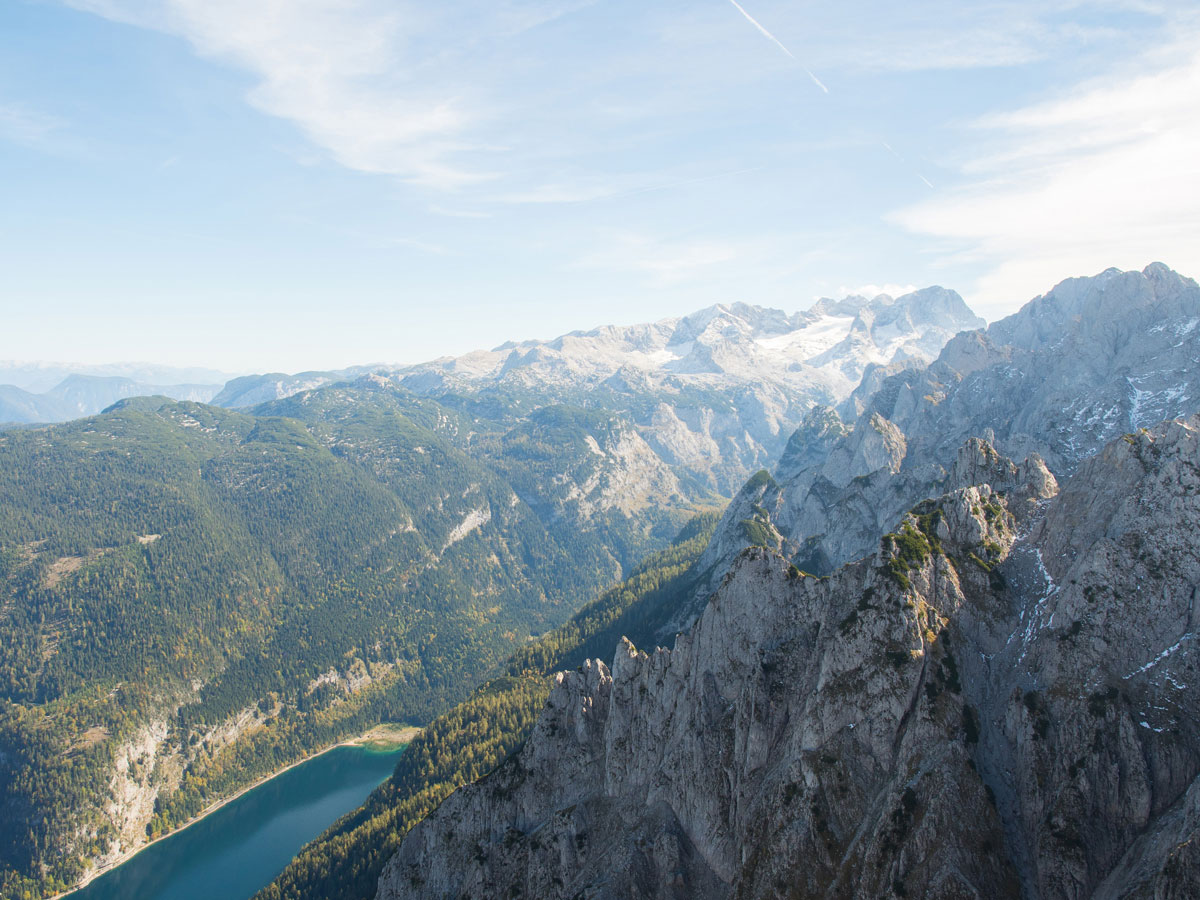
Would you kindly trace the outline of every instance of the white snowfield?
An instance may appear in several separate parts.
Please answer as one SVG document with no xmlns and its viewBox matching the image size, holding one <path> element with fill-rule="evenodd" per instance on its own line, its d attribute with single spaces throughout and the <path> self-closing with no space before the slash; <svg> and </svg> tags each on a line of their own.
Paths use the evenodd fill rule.
<svg viewBox="0 0 1200 900">
<path fill-rule="evenodd" d="M 984 326 L 955 292 L 932 286 L 897 298 L 884 295 L 818 301 L 808 310 L 792 314 L 742 303 L 716 305 L 684 317 L 628 326 L 607 326 L 567 334 L 549 341 L 523 341 L 396 370 L 398 377 L 415 379 L 434 375 L 443 385 L 467 385 L 505 380 L 565 386 L 595 384 L 622 374 L 666 379 L 677 383 L 722 384 L 731 380 L 764 381 L 807 391 L 820 387 L 828 399 L 841 399 L 856 386 L 866 366 L 932 359 L 955 333 Z"/>
</svg>

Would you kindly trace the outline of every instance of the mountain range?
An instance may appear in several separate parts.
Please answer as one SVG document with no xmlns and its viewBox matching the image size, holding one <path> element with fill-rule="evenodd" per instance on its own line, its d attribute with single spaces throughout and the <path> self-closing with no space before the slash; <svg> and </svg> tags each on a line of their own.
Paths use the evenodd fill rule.
<svg viewBox="0 0 1200 900">
<path fill-rule="evenodd" d="M 1200 541 L 1194 528 L 1200 485 L 1200 417 L 1195 415 L 1200 287 L 1163 266 L 1066 281 L 1007 319 L 950 341 L 933 364 L 884 377 L 848 424 L 834 409 L 815 409 L 794 436 L 775 474 L 751 477 L 727 510 L 669 608 L 661 608 L 644 651 L 623 640 L 611 655 L 554 676 L 550 696 L 524 744 L 489 776 L 461 788 L 409 831 L 380 873 L 378 898 L 486 896 L 575 897 L 1187 897 L 1200 890 L 1200 764 L 1193 605 L 1200 582 Z"/>
<path fill-rule="evenodd" d="M 1200 764 L 1192 609 L 1200 578 L 1196 499 L 1200 494 L 1200 286 L 1162 265 L 1068 280 L 986 328 L 950 290 L 822 302 L 796 315 L 736 303 L 645 326 L 608 327 L 413 366 L 236 378 L 207 404 L 137 397 L 75 423 L 0 432 L 0 678 L 0 895 L 53 893 L 250 780 L 383 716 L 427 725 L 377 793 L 311 845 L 259 896 L 264 900 L 425 897 L 1185 897 L 1200 891 Z"/>
<path fill-rule="evenodd" d="M 74 373 L 67 375 L 52 388 L 40 393 L 34 393 L 12 385 L 0 384 L 0 423 L 23 424 L 62 422 L 96 414 L 123 399 L 156 395 L 178 400 L 209 402 L 220 391 L 220 384 L 149 384 L 121 376 L 103 376 Z"/>
<path fill-rule="evenodd" d="M 682 320 L 561 340 L 572 352 L 524 346 L 525 362 L 466 377 L 453 361 L 389 371 L 234 378 L 207 404 L 157 395 L 120 398 L 99 415 L 77 418 L 90 404 L 138 389 L 134 382 L 71 374 L 47 395 L 74 416 L 68 423 L 0 432 L 0 559 L 4 599 L 0 609 L 0 881 L 4 892 L 55 892 L 105 867 L 254 779 L 383 717 L 423 723 L 463 699 L 514 647 L 560 624 L 647 553 L 665 546 L 687 518 L 718 507 L 756 466 L 778 454 L 799 415 L 817 398 L 834 401 L 848 394 L 851 374 L 870 365 L 919 365 L 972 316 L 952 292 L 931 289 L 899 298 L 851 299 L 793 316 L 752 307 L 715 308 Z M 637 331 L 652 331 L 681 365 L 633 370 Z M 546 364 L 563 370 L 560 378 L 536 374 Z"/>
<path fill-rule="evenodd" d="M 524 411 L 554 402 L 621 413 L 668 466 L 685 469 L 708 489 L 731 494 L 750 472 L 775 460 L 803 414 L 813 403 L 834 404 L 845 400 L 866 372 L 881 373 L 928 363 L 954 333 L 983 325 L 955 292 L 932 286 L 894 299 L 887 295 L 820 300 L 808 310 L 793 314 L 740 303 L 714 306 L 685 317 L 632 326 L 612 326 L 568 334 L 551 341 L 528 341 L 412 366 L 364 366 L 330 372 L 277 373 L 236 377 L 222 385 L 146 385 L 75 374 L 46 394 L 36 396 L 0 387 L 0 421 L 19 423 L 62 421 L 99 412 L 120 399 L 148 393 L 209 403 L 231 409 L 246 409 L 330 385 L 381 376 L 417 396 L 486 406 L 489 417 L 515 419 Z"/>
</svg>

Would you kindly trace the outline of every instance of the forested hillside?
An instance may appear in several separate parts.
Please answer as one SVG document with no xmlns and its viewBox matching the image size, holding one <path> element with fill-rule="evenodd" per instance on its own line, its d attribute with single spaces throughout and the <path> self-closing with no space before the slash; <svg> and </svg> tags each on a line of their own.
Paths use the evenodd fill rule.
<svg viewBox="0 0 1200 900">
<path fill-rule="evenodd" d="M 0 896 L 39 896 L 75 883 L 89 869 L 186 820 L 253 779 L 383 719 L 423 723 L 466 696 L 519 643 L 558 624 L 648 549 L 664 544 L 702 492 L 682 488 L 670 472 L 618 451 L 619 421 L 564 410 L 512 424 L 483 421 L 391 387 L 367 384 L 314 391 L 247 414 L 157 398 L 128 401 L 100 416 L 50 428 L 0 434 Z"/>
<path fill-rule="evenodd" d="M 717 514 L 704 514 L 688 523 L 669 547 L 650 555 L 621 583 L 608 590 L 563 625 L 511 656 L 503 676 L 479 688 L 471 697 L 431 723 L 404 753 L 392 778 L 374 792 L 361 808 L 343 818 L 308 846 L 276 880 L 254 900 L 367 900 L 375 896 L 376 882 L 383 867 L 409 829 L 439 805 L 457 787 L 486 775 L 525 740 L 548 694 L 551 672 L 576 666 L 587 658 L 608 653 L 623 634 L 646 644 L 703 575 L 694 568 L 716 525 Z"/>
</svg>

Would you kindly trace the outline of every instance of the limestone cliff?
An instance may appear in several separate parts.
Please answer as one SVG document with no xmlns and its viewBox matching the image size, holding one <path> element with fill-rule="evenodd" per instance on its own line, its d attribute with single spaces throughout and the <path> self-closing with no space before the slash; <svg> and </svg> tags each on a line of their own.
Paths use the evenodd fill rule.
<svg viewBox="0 0 1200 900">
<path fill-rule="evenodd" d="M 610 667 L 598 660 L 561 675 L 526 747 L 490 776 L 457 792 L 407 837 L 380 880 L 380 898 L 853 897 L 1186 897 L 1200 893 L 1200 690 L 1197 686 L 1194 608 L 1200 574 L 1200 416 L 1119 437 L 1059 485 L 1038 457 L 1016 466 L 979 439 L 965 444 L 946 476 L 947 493 L 914 507 L 868 556 L 822 579 L 803 574 L 770 548 L 740 554 L 692 628 L 670 648 L 647 654 L 625 642 Z M 881 428 L 878 444 L 886 454 L 892 438 Z"/>
<path fill-rule="evenodd" d="M 800 569 L 824 574 L 871 551 L 879 537 L 913 504 L 957 485 L 951 474 L 959 450 L 969 437 L 985 437 L 1000 452 L 1017 459 L 1038 455 L 1057 474 L 1067 474 L 1120 434 L 1200 410 L 1200 286 L 1157 263 L 1140 272 L 1109 270 L 1094 277 L 1070 279 L 984 330 L 961 333 L 947 343 L 937 360 L 927 368 L 911 367 L 883 379 L 865 378 L 853 403 L 843 404 L 842 412 L 858 416 L 845 424 L 834 410 L 818 407 L 810 411 L 792 438 L 770 483 L 750 482 L 734 500 L 706 555 L 706 565 L 722 573 L 745 545 L 739 523 L 756 507 L 783 539 L 779 545 Z M 683 611 L 674 625 L 683 628 L 700 610 L 696 607 Z"/>
</svg>

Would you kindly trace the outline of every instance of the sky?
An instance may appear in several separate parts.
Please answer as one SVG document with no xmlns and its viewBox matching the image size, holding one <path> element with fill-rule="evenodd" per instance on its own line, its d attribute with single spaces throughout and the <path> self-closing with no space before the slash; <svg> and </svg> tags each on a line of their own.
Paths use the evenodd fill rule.
<svg viewBox="0 0 1200 900">
<path fill-rule="evenodd" d="M 978 313 L 994 321 L 1066 277 L 1160 262 L 1200 277 L 1200 11 L 1193 2 L 1047 0 L 782 2 L 778 0 L 486 0 L 2 0 L 0 21 L 0 360 L 144 361 L 246 372 L 411 362 L 600 325 L 651 321 L 737 300 L 795 312 L 817 299 L 938 284 L 958 290 Z"/>
</svg>

